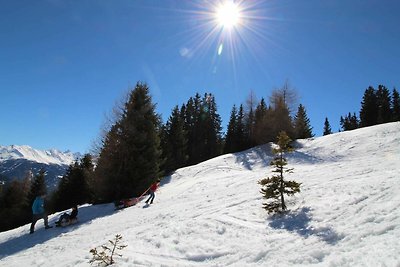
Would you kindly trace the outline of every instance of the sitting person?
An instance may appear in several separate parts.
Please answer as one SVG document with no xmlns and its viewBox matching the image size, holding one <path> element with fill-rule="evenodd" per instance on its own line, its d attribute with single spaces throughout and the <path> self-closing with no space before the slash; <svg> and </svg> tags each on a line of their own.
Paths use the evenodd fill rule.
<svg viewBox="0 0 400 267">
<path fill-rule="evenodd" d="M 62 214 L 59 219 L 59 220 L 55 222 L 56 226 L 61 226 L 61 224 L 63 221 L 63 220 L 68 223 L 69 223 L 73 220 L 76 220 L 78 213 L 78 209 L 77 205 L 76 205 L 72 207 L 72 210 L 70 214 L 66 213 Z"/>
</svg>

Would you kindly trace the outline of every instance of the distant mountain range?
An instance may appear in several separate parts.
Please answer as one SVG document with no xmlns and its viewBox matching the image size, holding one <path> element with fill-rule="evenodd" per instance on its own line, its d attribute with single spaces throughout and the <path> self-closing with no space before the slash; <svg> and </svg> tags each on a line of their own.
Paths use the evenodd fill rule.
<svg viewBox="0 0 400 267">
<path fill-rule="evenodd" d="M 42 168 L 46 171 L 46 184 L 50 192 L 57 186 L 59 180 L 65 173 L 69 165 L 75 160 L 80 158 L 81 154 L 68 151 L 64 152 L 55 149 L 47 150 L 38 150 L 26 145 L 21 146 L 15 145 L 9 146 L 0 146 L 0 181 L 7 183 L 15 179 L 23 179 L 30 173 L 34 175 L 38 173 Z"/>
</svg>

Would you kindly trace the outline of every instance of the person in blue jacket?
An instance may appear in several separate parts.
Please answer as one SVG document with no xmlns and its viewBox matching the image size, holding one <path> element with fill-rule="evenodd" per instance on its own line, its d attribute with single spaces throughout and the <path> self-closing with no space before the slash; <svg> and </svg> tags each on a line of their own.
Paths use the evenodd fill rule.
<svg viewBox="0 0 400 267">
<path fill-rule="evenodd" d="M 53 227 L 48 225 L 48 218 L 44 208 L 44 199 L 46 195 L 44 193 L 43 195 L 37 196 L 34 201 L 32 207 L 32 214 L 33 212 L 32 222 L 30 228 L 30 234 L 34 233 L 34 228 L 36 223 L 39 219 L 43 218 L 44 220 L 45 230 Z"/>
</svg>

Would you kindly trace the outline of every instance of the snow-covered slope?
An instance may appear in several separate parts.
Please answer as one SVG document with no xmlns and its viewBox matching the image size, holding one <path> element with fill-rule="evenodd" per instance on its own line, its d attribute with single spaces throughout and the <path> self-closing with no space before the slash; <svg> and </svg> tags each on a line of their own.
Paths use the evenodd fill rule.
<svg viewBox="0 0 400 267">
<path fill-rule="evenodd" d="M 38 150 L 26 145 L 24 146 L 10 145 L 12 146 L 0 146 L 0 170 L 1 180 L 5 179 L 7 183 L 15 179 L 23 179 L 30 173 L 36 174 L 43 168 L 46 172 L 46 181 L 49 191 L 55 189 L 61 176 L 64 175 L 69 165 L 75 160 L 81 156 L 79 153 L 73 153 L 69 151 L 61 152 L 55 149 L 47 150 Z"/>
<path fill-rule="evenodd" d="M 289 164 L 296 169 L 288 178 L 302 182 L 302 192 L 288 201 L 289 213 L 282 217 L 269 217 L 262 208 L 262 199 L 257 181 L 271 173 L 269 163 L 271 157 L 269 144 L 240 153 L 224 155 L 194 166 L 181 169 L 170 177 L 165 178 L 153 205 L 147 207 L 143 203 L 115 212 L 112 204 L 80 207 L 79 224 L 67 228 L 44 230 L 42 221 L 38 221 L 36 232 L 29 236 L 29 225 L 0 234 L 0 266 L 88 266 L 91 258 L 90 249 L 104 245 L 117 234 L 121 234 L 126 248 L 120 252 L 123 257 L 116 257 L 117 266 L 367 266 L 400 266 L 400 208 L 400 123 L 391 123 L 298 142 L 298 150 L 289 157 Z M 54 223 L 58 215 L 50 215 L 50 223 Z"/>
<path fill-rule="evenodd" d="M 4 161 L 11 160 L 23 159 L 39 163 L 49 164 L 66 165 L 70 165 L 75 158 L 80 155 L 69 151 L 61 152 L 55 149 L 47 150 L 41 150 L 33 149 L 32 147 L 24 145 L 22 146 L 13 145 L 9 146 L 0 146 L 0 162 Z"/>
</svg>

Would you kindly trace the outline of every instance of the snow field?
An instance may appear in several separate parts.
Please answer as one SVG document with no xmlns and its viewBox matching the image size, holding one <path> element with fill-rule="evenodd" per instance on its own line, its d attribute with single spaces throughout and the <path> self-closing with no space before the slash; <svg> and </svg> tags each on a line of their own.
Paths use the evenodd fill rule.
<svg viewBox="0 0 400 267">
<path fill-rule="evenodd" d="M 29 225 L 5 232 L 0 233 L 0 266 L 88 266 L 91 258 L 90 249 L 105 244 L 117 234 L 123 235 L 122 243 L 128 245 L 121 253 L 122 257 L 116 257 L 116 266 L 367 266 L 400 266 L 400 240 L 400 195 L 400 123 L 391 123 L 297 142 L 297 151 L 289 156 L 289 167 L 294 167 L 294 173 L 286 177 L 302 183 L 301 193 L 287 200 L 289 211 L 285 216 L 269 216 L 262 208 L 263 201 L 257 181 L 271 174 L 269 163 L 272 158 L 269 145 L 260 146 L 240 153 L 224 155 L 196 165 L 180 169 L 170 177 L 164 178 L 153 205 L 148 207 L 142 202 L 130 208 L 115 211 L 112 204 L 79 207 L 79 223 L 70 227 L 44 230 L 42 221 L 38 221 L 35 234 L 28 235 Z M 54 223 L 60 214 L 50 215 L 50 223 Z"/>
</svg>

